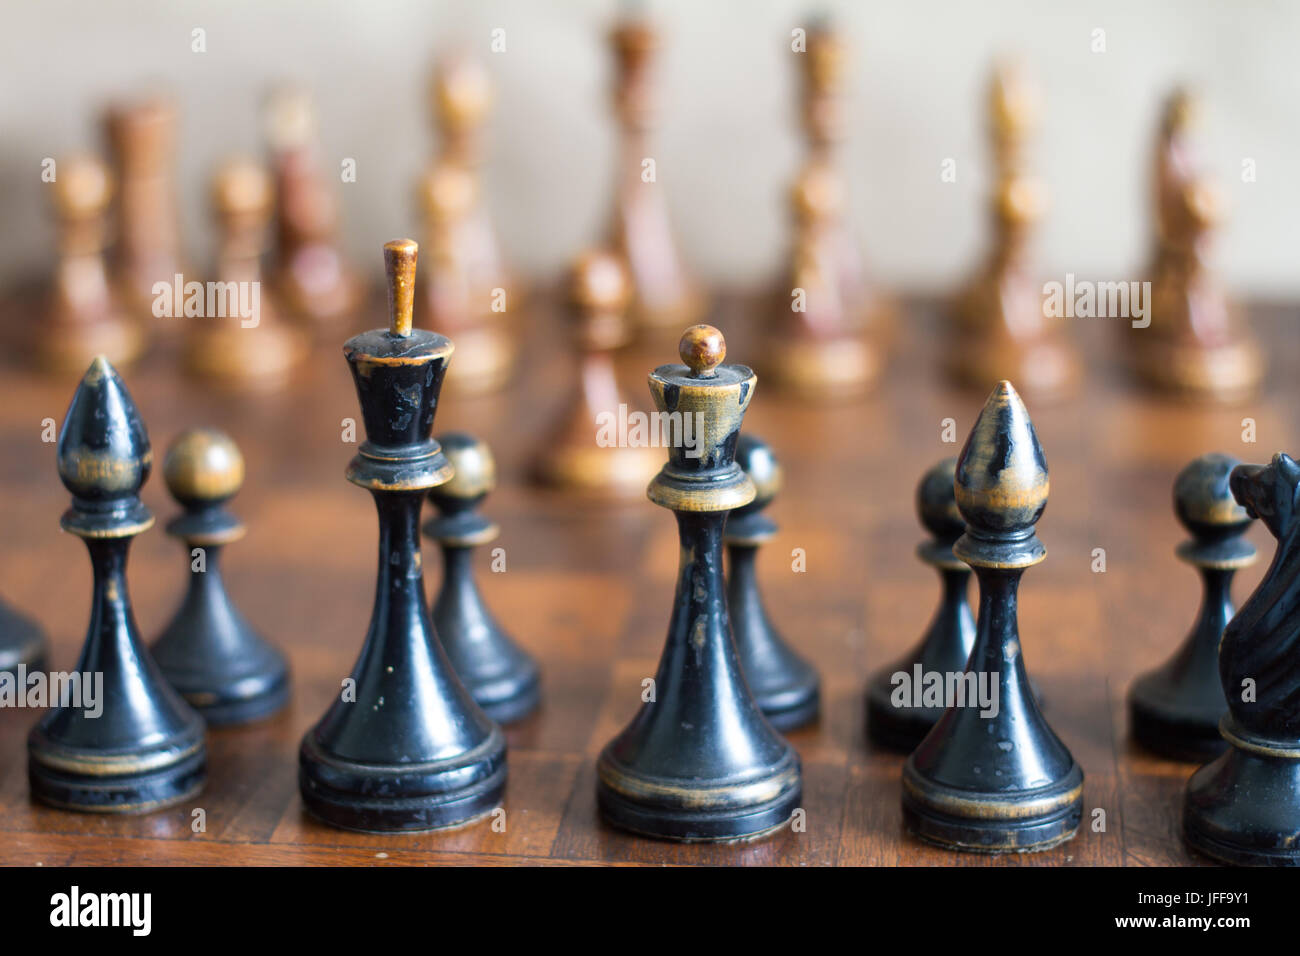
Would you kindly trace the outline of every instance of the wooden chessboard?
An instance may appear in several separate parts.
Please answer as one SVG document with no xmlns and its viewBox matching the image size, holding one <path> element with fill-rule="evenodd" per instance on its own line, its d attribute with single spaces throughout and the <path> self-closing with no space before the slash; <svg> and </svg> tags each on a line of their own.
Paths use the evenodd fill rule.
<svg viewBox="0 0 1300 956">
<path fill-rule="evenodd" d="M 1117 367 L 1108 319 L 1077 320 L 1075 330 L 1090 360 L 1087 390 L 1057 407 L 1028 402 L 1053 475 L 1050 504 L 1038 529 L 1050 555 L 1027 574 L 1021 593 L 1021 628 L 1028 667 L 1047 697 L 1046 715 L 1085 770 L 1085 827 L 1073 842 L 1040 855 L 995 857 L 963 855 L 923 845 L 903 831 L 899 802 L 901 757 L 866 745 L 862 694 L 867 677 L 918 640 L 938 599 L 936 575 L 913 556 L 922 534 L 913 509 L 914 484 L 932 462 L 957 453 L 985 396 L 953 391 L 937 372 L 942 341 L 932 307 L 915 302 L 906 310 L 889 375 L 872 399 L 824 407 L 793 404 L 760 385 L 744 428 L 769 440 L 786 466 L 786 488 L 770 510 L 782 530 L 758 560 L 769 609 L 789 639 L 821 669 L 825 706 L 819 726 L 791 735 L 803 759 L 806 832 L 783 831 L 751 845 L 678 845 L 633 837 L 607 828 L 596 816 L 593 762 L 600 748 L 634 713 L 665 636 L 677 560 L 676 523 L 644 498 L 615 506 L 581 502 L 525 484 L 528 461 L 563 402 L 571 374 L 566 337 L 548 297 L 538 296 L 523 321 L 528 367 L 509 392 L 479 400 L 445 396 L 435 428 L 473 431 L 493 444 L 503 481 L 484 509 L 502 526 L 507 571 L 494 574 L 480 555 L 481 588 L 500 619 L 544 662 L 542 711 L 508 730 L 510 771 L 504 832 L 485 822 L 456 831 L 419 835 L 360 835 L 332 829 L 305 816 L 297 789 L 297 745 L 350 670 L 360 648 L 373 598 L 376 544 L 373 506 L 342 474 L 355 448 L 341 441 L 342 421 L 359 415 L 340 345 L 353 328 L 326 337 L 289 391 L 260 397 L 211 394 L 176 371 L 176 329 L 163 330 L 147 362 L 125 375 L 151 433 L 157 458 L 181 428 L 208 424 L 228 430 L 245 450 L 249 480 L 233 506 L 250 528 L 226 560 L 228 585 L 248 618 L 289 653 L 295 684 L 288 711 L 259 726 L 211 733 L 208 788 L 189 804 L 142 817 L 80 815 L 37 806 L 28 799 L 24 738 L 38 714 L 24 709 L 0 709 L 0 863 L 13 864 L 907 864 L 1184 864 L 1194 862 L 1178 835 L 1182 787 L 1192 767 L 1146 756 L 1128 743 L 1124 697 L 1133 675 L 1165 659 L 1189 629 L 1200 598 L 1195 573 L 1172 555 L 1182 535 L 1171 509 L 1172 477 L 1193 456 L 1216 449 L 1255 461 L 1296 446 L 1300 344 L 1292 307 L 1253 308 L 1254 325 L 1271 347 L 1270 388 L 1262 400 L 1236 409 L 1195 409 L 1157 400 L 1130 389 Z M 0 378 L 0 492 L 6 532 L 0 540 L 0 591 L 51 633 L 54 668 L 72 669 L 87 622 L 91 575 L 82 542 L 57 530 L 68 496 L 56 477 L 53 444 L 42 443 L 42 419 L 61 421 L 75 383 L 38 379 L 15 352 Z M 129 575 L 139 624 L 151 640 L 180 600 L 187 572 L 180 546 L 161 532 L 162 523 L 135 543 Z M 758 365 L 748 324 L 759 313 L 752 296 L 721 297 L 713 321 L 728 335 L 730 360 Z M 645 373 L 676 357 L 674 336 L 622 357 L 623 381 L 634 400 L 646 406 Z M 1250 533 L 1264 559 L 1238 576 L 1238 601 L 1256 584 L 1273 541 L 1257 526 Z M 144 489 L 145 502 L 164 520 L 176 511 L 157 476 Z M 26 306 L 11 303 L 3 318 L 11 331 L 37 320 Z M 955 418 L 958 445 L 941 441 L 942 421 Z M 1243 417 L 1255 421 L 1257 443 L 1242 444 Z M 807 555 L 806 573 L 791 570 L 795 547 Z M 1105 811 L 1105 832 L 1089 829 L 1095 807 Z M 193 809 L 204 809 L 205 832 L 192 831 Z M 1106 571 L 1093 572 L 1095 548 L 1105 549 Z M 437 558 L 429 553 L 429 587 L 436 584 Z M 360 327 L 382 324 L 376 307 Z"/>
</svg>

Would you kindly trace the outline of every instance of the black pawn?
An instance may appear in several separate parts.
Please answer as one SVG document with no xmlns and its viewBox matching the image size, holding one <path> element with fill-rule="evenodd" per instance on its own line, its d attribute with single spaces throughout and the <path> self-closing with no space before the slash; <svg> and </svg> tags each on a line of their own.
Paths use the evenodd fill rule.
<svg viewBox="0 0 1300 956">
<path fill-rule="evenodd" d="M 27 672 L 39 671 L 43 669 L 47 652 L 44 633 L 37 623 L 0 600 L 0 674 L 18 674 L 20 666 Z"/>
<path fill-rule="evenodd" d="M 173 690 L 141 641 L 128 594 L 125 568 L 131 539 L 151 527 L 154 519 L 137 494 L 151 471 L 152 455 L 147 433 L 134 404 L 118 375 L 102 356 L 95 359 L 71 401 L 57 445 L 59 476 L 73 496 L 71 508 L 62 515 L 61 528 L 84 539 L 93 567 L 94 585 L 89 629 L 76 669 L 82 681 L 103 682 L 98 696 L 102 711 L 97 715 L 83 706 L 54 706 L 29 734 L 29 779 L 33 798 L 62 808 L 100 812 L 139 813 L 174 804 L 198 792 L 204 783 L 206 762 L 203 719 Z"/>
<path fill-rule="evenodd" d="M 731 632 L 723 578 L 723 528 L 729 511 L 750 503 L 755 495 L 753 483 L 734 461 L 736 440 L 757 379 L 746 366 L 720 365 L 726 351 L 720 332 L 708 326 L 694 326 L 683 337 L 678 351 L 686 364 L 661 365 L 650 374 L 650 387 L 658 410 L 697 423 L 692 444 L 672 443 L 668 462 L 647 488 L 651 501 L 676 513 L 680 543 L 679 572 L 667 636 L 650 694 L 627 727 L 603 748 L 597 763 L 597 803 L 603 818 L 619 827 L 652 836 L 683 841 L 724 841 L 757 837 L 788 822 L 801 797 L 801 766 L 794 748 L 772 728 L 748 690 Z"/>
<path fill-rule="evenodd" d="M 743 672 L 753 696 L 772 726 L 784 732 L 815 721 L 820 707 L 819 676 L 814 668 L 787 645 L 769 618 L 758 585 L 755 566 L 758 547 L 775 535 L 778 526 L 762 512 L 781 489 L 781 466 L 767 444 L 756 437 L 741 434 L 736 447 L 736 462 L 753 482 L 757 493 L 754 501 L 733 511 L 727 519 L 725 536 L 729 565 L 727 594 L 731 624 Z"/>
<path fill-rule="evenodd" d="M 244 476 L 244 460 L 236 444 L 222 432 L 197 428 L 181 435 L 170 447 L 163 466 L 167 488 L 185 512 L 168 523 L 167 532 L 185 543 L 190 569 L 188 589 L 180 608 L 151 649 L 166 677 L 211 726 L 230 725 L 256 721 L 281 709 L 287 701 L 289 684 L 288 666 L 285 657 L 255 632 L 229 598 L 220 569 L 224 546 L 242 538 L 246 528 L 224 506 L 240 489 Z"/>
<path fill-rule="evenodd" d="M 536 709 L 541 692 L 538 663 L 507 634 L 484 603 L 475 580 L 473 564 L 474 549 L 497 538 L 500 529 L 476 510 L 495 485 L 495 462 L 487 444 L 463 433 L 447 433 L 436 438 L 455 471 L 451 479 L 428 493 L 439 514 L 424 524 L 425 535 L 437 541 L 442 551 L 444 571 L 442 583 L 432 609 L 433 622 L 442 645 L 461 680 L 481 708 L 498 723 L 509 723 L 520 719 Z"/>
<path fill-rule="evenodd" d="M 1024 404 L 1010 383 L 1003 380 L 993 390 L 964 446 L 955 471 L 955 496 L 967 530 L 954 546 L 954 554 L 973 568 L 981 591 L 975 641 L 965 672 L 977 679 L 982 675 L 996 686 L 996 715 L 986 713 L 977 701 L 950 707 L 904 764 L 902 810 L 908 827 L 923 839 L 956 849 L 990 852 L 1043 850 L 1075 836 L 1082 814 L 1082 770 L 1039 712 L 1023 663 L 1016 608 L 1019 580 L 1025 570 L 1043 560 L 1047 552 L 1033 531 L 1047 503 L 1049 483 L 1046 461 Z"/>
<path fill-rule="evenodd" d="M 920 643 L 902 659 L 878 672 L 868 685 L 867 700 L 868 729 L 871 740 L 884 747 L 911 753 L 945 712 L 943 706 L 916 705 L 910 692 L 898 700 L 900 684 L 894 675 L 906 674 L 908 688 L 917 682 L 918 669 L 921 674 L 964 673 L 975 639 L 975 626 L 968 599 L 970 567 L 953 555 L 953 546 L 967 528 L 955 501 L 954 482 L 957 458 L 944 459 L 926 472 L 916 490 L 916 507 L 922 524 L 932 537 L 916 548 L 920 559 L 938 570 L 942 584 L 942 598 Z"/>
<path fill-rule="evenodd" d="M 1202 761 L 1214 757 L 1228 747 L 1218 728 L 1227 708 L 1219 675 L 1218 650 L 1223 631 L 1235 613 L 1231 598 L 1231 583 L 1237 570 L 1255 563 L 1257 550 L 1242 537 L 1252 518 L 1233 498 L 1228 476 L 1239 461 L 1224 454 L 1209 454 L 1196 459 L 1179 473 L 1174 486 L 1175 513 L 1193 537 L 1179 546 L 1176 555 L 1199 570 L 1203 584 L 1203 601 L 1190 633 L 1172 657 L 1159 668 L 1138 678 L 1129 694 L 1130 725 L 1133 736 L 1147 749 L 1172 759 Z"/>
<path fill-rule="evenodd" d="M 446 337 L 410 327 L 418 245 L 410 239 L 389 241 L 384 248 L 389 290 L 390 326 L 354 336 L 344 347 L 363 414 L 366 438 L 347 469 L 347 480 L 371 492 L 378 514 L 379 540 L 376 594 L 366 639 L 357 662 L 322 718 L 304 737 L 299 752 L 299 787 L 307 810 L 325 822 L 346 829 L 377 832 L 429 830 L 460 825 L 486 815 L 499 805 L 506 782 L 506 751 L 503 731 L 477 706 L 457 676 L 433 628 L 425 595 L 419 536 L 420 511 L 426 492 L 452 478 L 452 469 L 432 435 L 435 410 L 453 346 Z"/>
<path fill-rule="evenodd" d="M 1192 775 L 1186 789 L 1183 814 L 1184 836 L 1191 847 L 1213 858 L 1233 864 L 1300 866 L 1300 654 L 1300 466 L 1287 455 L 1277 454 L 1268 466 L 1243 464 L 1232 470 L 1229 483 L 1235 500 L 1261 520 L 1279 543 L 1273 560 L 1259 584 L 1225 628 L 1219 648 L 1219 673 L 1228 711 L 1220 725 L 1228 750 Z"/>
</svg>

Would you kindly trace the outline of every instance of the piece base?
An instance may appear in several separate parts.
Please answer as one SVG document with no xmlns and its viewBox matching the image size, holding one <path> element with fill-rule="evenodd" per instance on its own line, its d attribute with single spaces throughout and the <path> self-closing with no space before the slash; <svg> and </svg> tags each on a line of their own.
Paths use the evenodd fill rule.
<svg viewBox="0 0 1300 956">
<path fill-rule="evenodd" d="M 172 684 L 191 706 L 202 715 L 210 727 L 234 726 L 266 719 L 284 708 L 288 701 L 290 684 L 287 670 L 251 678 L 246 677 L 225 686 L 197 688 Z"/>
<path fill-rule="evenodd" d="M 206 781 L 206 752 L 201 743 L 197 750 L 183 751 L 174 762 L 139 773 L 107 774 L 77 773 L 43 764 L 36 755 L 29 756 L 29 783 L 33 800 L 61 809 L 95 813 L 144 814 L 182 802 L 201 791 Z M 143 762 L 154 756 L 149 751 L 132 756 Z"/>
<path fill-rule="evenodd" d="M 818 684 L 814 682 L 810 687 L 802 688 L 798 696 L 792 701 L 789 689 L 782 690 L 779 694 L 764 695 L 755 693 L 755 701 L 772 727 L 781 732 L 793 731 L 814 723 L 818 720 L 820 709 L 820 696 Z"/>
<path fill-rule="evenodd" d="M 1262 756 L 1232 747 L 1213 762 L 1199 769 L 1188 782 L 1183 807 L 1183 834 L 1188 847 L 1219 862 L 1250 866 L 1300 866 L 1300 759 Z"/>
<path fill-rule="evenodd" d="M 1212 721 L 1198 720 L 1173 714 L 1133 693 L 1129 699 L 1130 734 L 1133 740 L 1147 750 L 1161 757 L 1186 762 L 1203 763 L 1216 757 L 1225 751 L 1228 745 L 1219 732 L 1217 715 Z"/>
<path fill-rule="evenodd" d="M 942 715 L 942 709 L 910 708 L 895 707 L 887 702 L 882 705 L 873 694 L 867 694 L 867 734 L 870 741 L 883 748 L 903 753 L 910 753 L 918 746 Z"/>
<path fill-rule="evenodd" d="M 679 842 L 736 842 L 760 839 L 782 828 L 790 819 L 802 796 L 801 785 L 797 782 L 772 800 L 746 807 L 715 810 L 660 806 L 632 801 L 599 782 L 597 788 L 597 803 L 602 818 L 611 825 L 640 835 Z"/>
<path fill-rule="evenodd" d="M 923 841 L 951 849 L 988 854 L 1042 852 L 1066 842 L 1076 835 L 1082 819 L 1082 772 L 1076 763 L 1061 781 L 1033 791 L 980 793 L 954 790 L 921 778 L 911 771 L 910 760 L 904 771 L 903 814 L 905 826 Z M 1037 813 L 1029 812 L 1027 805 L 1043 805 L 1045 809 Z M 964 804 L 968 813 L 955 808 Z"/>
<path fill-rule="evenodd" d="M 491 697 L 481 696 L 478 690 L 467 681 L 465 682 L 477 705 L 491 718 L 499 724 L 510 724 L 529 716 L 540 705 L 541 691 L 539 676 L 534 670 L 528 680 L 520 685 L 517 690 L 507 696 L 494 693 Z M 500 679 L 494 679 L 493 684 L 497 686 L 501 683 Z"/>
<path fill-rule="evenodd" d="M 320 821 L 341 829 L 367 833 L 422 832 L 464 826 L 488 814 L 501 805 L 507 774 L 504 737 L 496 730 L 475 750 L 450 760 L 433 763 L 393 765 L 362 764 L 324 753 L 314 739 L 314 730 L 308 732 L 300 748 L 299 783 L 305 809 Z"/>
</svg>

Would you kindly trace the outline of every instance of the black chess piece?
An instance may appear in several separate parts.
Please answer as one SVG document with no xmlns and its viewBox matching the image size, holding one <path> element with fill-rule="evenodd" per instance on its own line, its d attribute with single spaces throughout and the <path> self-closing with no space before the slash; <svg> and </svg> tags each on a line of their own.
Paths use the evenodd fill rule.
<svg viewBox="0 0 1300 956">
<path fill-rule="evenodd" d="M 651 693 L 629 725 L 604 748 L 597 763 L 597 803 L 605 820 L 641 834 L 683 841 L 720 841 L 757 837 L 786 823 L 801 798 L 801 770 L 797 752 L 770 725 L 748 690 L 731 633 L 722 572 L 723 530 L 728 513 L 755 500 L 754 483 L 734 461 L 737 437 L 757 379 L 750 368 L 722 364 L 726 347 L 720 332 L 708 326 L 693 326 L 682 338 L 679 350 L 685 364 L 656 367 L 648 382 L 659 412 L 680 413 L 682 422 L 692 421 L 694 442 L 676 441 L 669 446 L 669 461 L 647 488 L 651 501 L 674 512 L 679 526 L 681 560 L 668 634 Z"/>
<path fill-rule="evenodd" d="M 1041 714 L 1026 675 L 1017 623 L 1017 591 L 1023 571 L 1043 560 L 1047 552 L 1033 531 L 1047 503 L 1049 484 L 1046 462 L 1028 413 L 1011 383 L 1003 380 L 993 389 L 959 457 L 955 474 L 956 502 L 968 529 L 953 547 L 954 554 L 971 566 L 979 583 L 980 599 L 975 641 L 965 675 L 996 689 L 995 708 L 969 700 L 951 706 L 904 764 L 902 813 L 909 828 L 923 839 L 956 849 L 990 852 L 1042 850 L 1073 838 L 1081 821 L 1083 772 Z"/>
<path fill-rule="evenodd" d="M 926 472 L 916 490 L 916 506 L 921 522 L 932 537 L 916 548 L 921 560 L 937 569 L 942 583 L 942 596 L 929 626 L 919 644 L 902 659 L 878 671 L 867 687 L 868 731 L 871 739 L 881 746 L 911 753 L 941 718 L 946 708 L 940 705 L 915 704 L 911 694 L 903 694 L 901 703 L 895 700 L 901 687 L 915 684 L 919 675 L 964 673 L 975 641 L 975 626 L 968 599 L 970 567 L 953 555 L 953 546 L 967 529 L 956 502 L 954 483 L 957 458 L 944 459 Z M 906 674 L 907 685 L 895 680 L 896 674 Z"/>
<path fill-rule="evenodd" d="M 488 716 L 502 724 L 518 720 L 535 710 L 540 698 L 540 673 L 536 661 L 511 638 L 484 603 L 474 577 L 473 556 L 477 547 L 497 539 L 499 527 L 476 510 L 496 483 L 495 461 L 487 444 L 463 433 L 447 433 L 436 438 L 455 472 L 450 480 L 429 491 L 429 498 L 440 513 L 426 522 L 423 533 L 441 546 L 444 574 L 432 611 L 433 624 L 446 653 L 465 687 Z"/>
<path fill-rule="evenodd" d="M 1193 774 L 1184 793 L 1183 832 L 1189 846 L 1217 860 L 1234 864 L 1300 866 L 1300 659 L 1295 651 L 1300 640 L 1300 466 L 1286 454 L 1277 454 L 1269 465 L 1241 464 L 1229 475 L 1232 494 L 1253 518 L 1259 518 L 1278 542 L 1274 558 L 1259 585 L 1225 627 L 1219 647 L 1219 673 L 1228 711 L 1219 726 L 1229 746 L 1225 753 Z"/>
<path fill-rule="evenodd" d="M 18 675 L 20 666 L 26 672 L 40 671 L 44 668 L 47 651 L 45 636 L 41 626 L 0 599 L 0 674 L 8 673 Z"/>
<path fill-rule="evenodd" d="M 223 547 L 244 537 L 246 527 L 224 507 L 239 490 L 244 478 L 244 459 L 231 438 L 212 429 L 192 429 L 174 440 L 164 460 L 164 477 L 169 491 L 185 511 L 166 525 L 168 533 L 185 543 L 190 565 L 189 583 L 182 605 L 150 649 L 169 682 L 213 727 L 261 720 L 281 709 L 288 699 L 289 677 L 287 659 L 257 634 L 229 598 L 221 572 Z"/>
<path fill-rule="evenodd" d="M 727 598 L 732 629 L 743 672 L 753 696 L 770 723 L 778 730 L 788 731 L 816 721 L 820 705 L 820 681 L 816 670 L 787 644 L 769 618 L 758 584 L 755 566 L 758 548 L 776 534 L 776 524 L 762 512 L 780 490 L 782 479 L 780 464 L 768 445 L 757 437 L 741 434 L 736 445 L 735 461 L 754 483 L 757 497 L 750 503 L 734 510 L 727 519 L 724 538 L 728 559 Z"/>
<path fill-rule="evenodd" d="M 1199 570 L 1203 581 L 1203 598 L 1195 623 L 1181 646 L 1164 665 L 1136 679 L 1129 695 L 1130 727 L 1134 738 L 1149 750 L 1170 758 L 1201 762 L 1222 753 L 1227 744 L 1219 732 L 1219 723 L 1227 711 L 1218 666 L 1220 636 L 1235 613 L 1231 598 L 1231 583 L 1237 570 L 1255 563 L 1257 549 L 1242 537 L 1252 518 L 1233 498 L 1229 476 L 1239 460 L 1216 452 L 1197 458 L 1179 473 L 1174 486 L 1175 513 L 1193 537 L 1179 545 L 1176 555 Z"/>
<path fill-rule="evenodd" d="M 72 399 L 56 446 L 59 475 L 72 495 L 72 505 L 61 518 L 61 528 L 84 539 L 93 567 L 94 585 L 89 629 L 76 669 L 82 684 L 81 705 L 98 696 L 98 706 L 53 706 L 29 734 L 29 781 L 33 798 L 64 809 L 135 814 L 174 804 L 198 792 L 205 781 L 206 757 L 203 719 L 172 689 L 141 640 L 130 603 L 125 572 L 130 540 L 152 526 L 154 518 L 137 494 L 152 470 L 152 453 L 146 430 L 127 389 L 102 355 L 93 361 Z"/>
<path fill-rule="evenodd" d="M 506 744 L 500 728 L 479 709 L 454 672 L 434 630 L 425 596 L 419 538 L 419 515 L 425 493 L 451 478 L 453 470 L 431 434 L 436 407 L 453 344 L 441 335 L 411 327 L 417 244 L 407 238 L 385 244 L 391 326 L 356 335 L 343 347 L 360 401 L 367 438 L 347 469 L 348 480 L 372 493 L 379 516 L 379 553 L 376 597 L 366 641 L 351 675 L 321 720 L 305 735 L 300 750 L 300 788 L 306 808 L 323 821 L 341 828 L 371 832 L 429 830 L 464 824 L 487 814 L 499 805 L 506 781 Z"/>
</svg>

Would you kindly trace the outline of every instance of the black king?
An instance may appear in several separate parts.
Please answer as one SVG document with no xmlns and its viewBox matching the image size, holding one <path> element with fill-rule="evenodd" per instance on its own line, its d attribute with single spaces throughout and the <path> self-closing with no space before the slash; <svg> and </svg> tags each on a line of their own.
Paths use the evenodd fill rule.
<svg viewBox="0 0 1300 956">
<path fill-rule="evenodd" d="M 734 460 L 739 432 L 757 378 L 746 366 L 721 365 L 726 347 L 720 332 L 708 326 L 694 326 L 683 335 L 679 350 L 685 365 L 660 365 L 648 378 L 659 411 L 699 417 L 698 444 L 688 449 L 682 442 L 670 447 L 668 462 L 647 488 L 650 500 L 676 513 L 681 545 L 681 559 L 668 635 L 650 696 L 628 726 L 604 748 L 597 765 L 599 809 L 609 822 L 634 832 L 683 841 L 719 841 L 752 838 L 785 824 L 801 798 L 800 762 L 795 751 L 768 723 L 746 684 L 731 631 L 722 572 L 723 529 L 729 512 L 755 500 L 755 484 Z"/>
<path fill-rule="evenodd" d="M 300 749 L 300 787 L 306 808 L 330 825 L 362 831 L 427 830 L 459 825 L 491 812 L 500 802 L 506 779 L 505 742 L 501 730 L 474 702 L 455 673 L 434 631 L 425 597 L 419 539 L 419 514 L 425 493 L 451 479 L 453 469 L 431 435 L 436 405 L 453 346 L 444 336 L 411 327 L 417 245 L 413 240 L 392 240 L 384 248 L 390 296 L 391 327 L 358 334 L 344 346 L 360 402 L 367 438 L 347 469 L 347 480 L 372 492 L 379 516 L 379 554 L 376 596 L 367 638 L 349 681 L 318 724 L 306 733 Z"/>
</svg>

